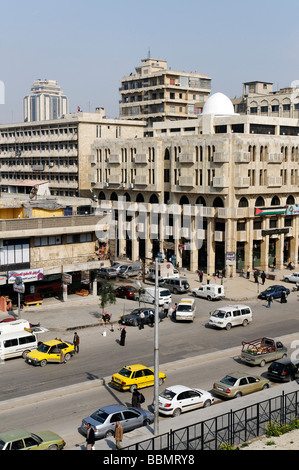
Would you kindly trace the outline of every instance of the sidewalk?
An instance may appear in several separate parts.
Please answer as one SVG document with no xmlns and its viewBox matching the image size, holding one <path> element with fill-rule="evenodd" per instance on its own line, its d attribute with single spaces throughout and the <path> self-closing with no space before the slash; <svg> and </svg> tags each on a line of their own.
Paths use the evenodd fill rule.
<svg viewBox="0 0 299 470">
<path fill-rule="evenodd" d="M 72 330 L 94 326 L 98 326 L 101 315 L 101 309 L 99 305 L 99 297 L 92 295 L 85 297 L 74 294 L 68 296 L 66 303 L 56 298 L 45 298 L 42 304 L 37 306 L 24 307 L 20 313 L 20 317 L 25 319 L 34 324 L 39 322 L 46 328 L 53 330 Z M 282 281 L 283 275 L 291 273 L 291 270 L 275 271 L 276 276 L 276 280 L 272 280 L 266 279 L 264 287 L 259 280 L 259 284 L 254 283 L 252 274 L 250 280 L 240 276 L 233 278 L 211 279 L 211 283 L 223 284 L 225 292 L 225 302 L 243 302 L 257 299 L 258 293 L 265 289 L 269 286 L 275 284 L 283 284 L 292 289 L 296 285 Z M 131 311 L 136 305 L 129 300 L 119 299 L 118 304 L 108 307 L 107 310 L 113 310 L 113 315 L 112 319 L 113 323 L 117 324 L 120 315 Z M 198 279 L 198 275 L 182 269 L 180 275 L 188 280 L 191 290 L 201 285 Z M 0 312 L 0 320 L 11 316 L 8 311 L 7 313 Z M 86 305 L 95 306 L 92 315 L 86 307 Z M 75 304 L 76 307 L 82 305 L 82 310 L 78 311 L 72 308 Z M 121 284 L 131 284 L 135 281 L 131 280 Z M 206 274 L 203 280 L 204 285 L 206 282 Z M 146 282 L 146 285 L 153 285 L 153 283 Z M 14 309 L 14 316 L 18 312 Z M 202 300 L 204 303 L 209 301 Z"/>
</svg>

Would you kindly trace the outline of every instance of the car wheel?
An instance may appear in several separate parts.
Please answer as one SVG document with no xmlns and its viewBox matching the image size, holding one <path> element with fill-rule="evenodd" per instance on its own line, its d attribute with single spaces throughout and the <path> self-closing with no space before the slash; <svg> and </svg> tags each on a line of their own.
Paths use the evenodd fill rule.
<svg viewBox="0 0 299 470">
<path fill-rule="evenodd" d="M 58 450 L 58 446 L 54 444 L 52 446 L 51 444 L 48 448 L 48 450 L 56 450 L 57 451 Z"/>
<path fill-rule="evenodd" d="M 181 415 L 181 410 L 180 408 L 176 408 L 173 412 L 173 417 L 177 417 Z"/>
<path fill-rule="evenodd" d="M 245 328 L 248 324 L 248 320 L 245 319 L 242 324 Z"/>
<path fill-rule="evenodd" d="M 65 361 L 69 361 L 71 357 L 70 353 L 66 353 L 64 359 L 65 357 Z"/>
<path fill-rule="evenodd" d="M 105 434 L 105 438 L 111 437 L 115 435 L 114 434 L 113 430 L 108 430 Z"/>
<path fill-rule="evenodd" d="M 226 330 L 229 331 L 230 330 L 232 326 L 231 323 L 228 323 L 226 326 Z"/>
<path fill-rule="evenodd" d="M 264 384 L 263 388 L 261 389 L 264 390 L 269 388 L 269 384 Z"/>
<path fill-rule="evenodd" d="M 210 295 L 208 296 L 207 297 L 208 302 L 209 301 L 213 300 L 212 299 Z"/>
<path fill-rule="evenodd" d="M 28 350 L 27 350 L 23 352 L 22 355 L 22 356 L 25 360 L 27 356 L 30 351 Z"/>
<path fill-rule="evenodd" d="M 162 385 L 164 381 L 163 378 L 159 378 L 159 386 L 161 386 Z"/>
<path fill-rule="evenodd" d="M 235 395 L 235 398 L 239 398 L 242 397 L 242 393 L 241 392 L 237 392 Z"/>
<path fill-rule="evenodd" d="M 261 366 L 259 367 L 264 367 L 266 363 L 266 361 L 264 360 L 262 360 L 259 365 Z"/>
<path fill-rule="evenodd" d="M 147 426 L 151 424 L 151 421 L 149 419 L 145 419 L 143 423 L 143 426 Z"/>
<path fill-rule="evenodd" d="M 203 405 L 204 408 L 211 406 L 211 400 L 209 399 L 205 401 Z"/>
<path fill-rule="evenodd" d="M 283 354 L 282 358 L 286 358 L 287 356 L 286 352 L 285 354 Z"/>
<path fill-rule="evenodd" d="M 133 391 L 137 390 L 137 385 L 135 384 L 133 385 L 131 385 L 130 388 L 130 392 L 133 393 Z"/>
<path fill-rule="evenodd" d="M 46 366 L 47 362 L 48 361 L 44 359 L 44 361 L 43 359 L 40 363 L 41 368 L 42 367 Z"/>
<path fill-rule="evenodd" d="M 138 325 L 138 321 L 136 320 L 134 320 L 134 326 L 137 327 Z"/>
<path fill-rule="evenodd" d="M 174 294 L 178 294 L 178 290 L 175 288 L 173 291 Z"/>
</svg>

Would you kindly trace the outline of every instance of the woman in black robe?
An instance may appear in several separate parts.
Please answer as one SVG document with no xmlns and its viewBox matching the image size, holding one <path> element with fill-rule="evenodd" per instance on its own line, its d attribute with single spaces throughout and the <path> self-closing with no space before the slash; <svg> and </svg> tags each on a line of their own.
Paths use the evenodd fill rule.
<svg viewBox="0 0 299 470">
<path fill-rule="evenodd" d="M 121 331 L 120 340 L 120 344 L 121 346 L 125 346 L 126 330 L 124 326 L 123 326 Z"/>
</svg>

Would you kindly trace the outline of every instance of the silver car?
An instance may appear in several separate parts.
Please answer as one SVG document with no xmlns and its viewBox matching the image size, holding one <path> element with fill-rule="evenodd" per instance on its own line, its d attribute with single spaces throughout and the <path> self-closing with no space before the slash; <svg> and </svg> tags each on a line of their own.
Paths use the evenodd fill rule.
<svg viewBox="0 0 299 470">
<path fill-rule="evenodd" d="M 109 406 L 103 407 L 97 410 L 88 417 L 82 420 L 81 431 L 85 436 L 87 433 L 87 423 L 90 423 L 94 430 L 95 436 L 98 439 L 110 437 L 114 435 L 117 421 L 122 425 L 124 433 L 140 427 L 153 423 L 154 419 L 154 414 L 140 408 L 130 408 L 120 405 L 111 405 Z"/>
</svg>

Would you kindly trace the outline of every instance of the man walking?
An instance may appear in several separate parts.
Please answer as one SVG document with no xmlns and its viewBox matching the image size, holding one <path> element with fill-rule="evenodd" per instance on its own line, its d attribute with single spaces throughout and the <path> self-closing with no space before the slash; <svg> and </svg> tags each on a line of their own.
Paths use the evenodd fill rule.
<svg viewBox="0 0 299 470">
<path fill-rule="evenodd" d="M 90 423 L 87 423 L 87 427 L 86 444 L 86 450 L 93 450 L 93 449 L 95 442 L 95 438 L 94 429 L 92 428 Z"/>
<path fill-rule="evenodd" d="M 266 277 L 266 275 L 264 271 L 261 273 L 262 285 L 264 285 Z"/>
<path fill-rule="evenodd" d="M 80 339 L 78 334 L 77 333 L 76 331 L 74 334 L 73 343 L 75 347 L 75 352 L 78 353 L 79 353 L 79 347 Z"/>
<path fill-rule="evenodd" d="M 123 437 L 123 429 L 118 420 L 116 423 L 115 435 L 114 435 L 116 443 L 116 449 L 119 450 L 121 449 L 121 444 Z"/>
</svg>

